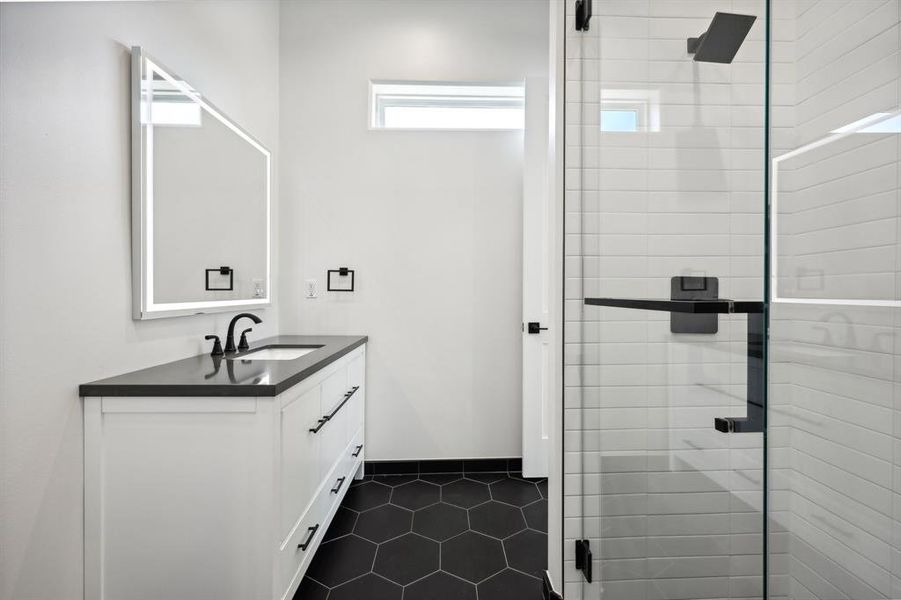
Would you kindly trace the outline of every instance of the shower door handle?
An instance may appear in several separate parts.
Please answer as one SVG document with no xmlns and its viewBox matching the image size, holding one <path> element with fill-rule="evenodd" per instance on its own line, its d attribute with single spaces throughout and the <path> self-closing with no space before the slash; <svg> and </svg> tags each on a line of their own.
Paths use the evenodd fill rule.
<svg viewBox="0 0 901 600">
<path fill-rule="evenodd" d="M 742 418 L 732 417 L 715 418 L 714 425 L 716 430 L 725 433 L 759 433 L 764 431 L 765 425 L 765 409 L 766 377 L 764 347 L 764 340 L 766 323 L 765 312 L 747 314 L 747 389 L 746 394 L 747 416 Z"/>
<path fill-rule="evenodd" d="M 764 302 L 752 301 L 739 301 L 724 299 L 674 300 L 606 298 L 584 298 L 585 305 L 614 307 L 675 313 L 702 314 L 747 314 L 747 417 L 723 417 L 714 419 L 715 429 L 725 433 L 740 433 L 763 432 L 765 428 L 766 410 L 766 392 L 765 343 L 767 316 L 767 307 Z"/>
</svg>

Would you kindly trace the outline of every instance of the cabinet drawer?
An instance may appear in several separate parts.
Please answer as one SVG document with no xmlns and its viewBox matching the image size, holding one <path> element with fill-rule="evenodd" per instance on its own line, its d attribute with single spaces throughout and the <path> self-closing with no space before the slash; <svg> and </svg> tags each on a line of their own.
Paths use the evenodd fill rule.
<svg viewBox="0 0 901 600">
<path fill-rule="evenodd" d="M 347 370 L 345 365 L 324 381 L 321 387 L 321 410 L 323 417 L 330 416 L 328 421 L 324 424 L 319 433 L 321 444 L 319 470 L 320 478 L 324 478 L 331 471 L 348 441 L 348 418 L 347 403 L 343 404 L 345 400 L 345 395 L 348 390 L 347 385 Z"/>
<path fill-rule="evenodd" d="M 311 505 L 293 534 L 279 553 L 280 583 L 280 592 L 286 593 L 288 589 L 297 584 L 324 536 L 329 524 L 327 519 L 331 505 L 331 496 L 329 489 L 324 487 Z"/>
<path fill-rule="evenodd" d="M 349 474 L 349 478 L 352 478 L 356 472 L 357 465 L 363 461 L 365 454 L 365 449 L 363 435 L 363 429 L 361 425 L 358 429 L 346 451 L 345 464 L 345 469 Z"/>
<path fill-rule="evenodd" d="M 324 479 L 315 499 L 302 519 L 296 530 L 280 552 L 281 591 L 291 591 L 289 587 L 298 582 L 319 545 L 340 503 L 352 482 L 356 467 L 362 459 L 362 448 L 355 458 L 356 447 L 362 444 L 362 428 L 356 438 L 340 452 L 344 455 Z"/>
<path fill-rule="evenodd" d="M 342 401 L 345 393 L 348 389 L 348 376 L 347 365 L 343 366 L 327 377 L 321 384 L 321 409 L 324 414 L 330 414 Z"/>
</svg>

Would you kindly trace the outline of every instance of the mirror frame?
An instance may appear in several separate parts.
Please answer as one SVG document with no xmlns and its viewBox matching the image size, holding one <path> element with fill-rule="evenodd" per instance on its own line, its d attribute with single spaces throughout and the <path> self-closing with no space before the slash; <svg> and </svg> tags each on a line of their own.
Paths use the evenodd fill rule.
<svg viewBox="0 0 901 600">
<path fill-rule="evenodd" d="M 185 85 L 184 80 L 163 64 L 148 54 L 138 45 L 131 48 L 132 60 L 131 64 L 132 228 L 132 291 L 133 319 L 141 320 L 268 307 L 272 305 L 271 262 L 271 191 L 272 185 L 271 152 L 250 134 L 231 121 L 225 114 Z M 265 299 L 219 300 L 155 303 L 153 299 L 153 204 L 152 189 L 148 190 L 149 173 L 146 159 L 150 158 L 152 166 L 152 135 L 148 137 L 141 121 L 142 82 L 147 62 L 156 68 L 167 81 L 200 105 L 204 110 L 262 153 L 266 159 L 266 266 Z"/>
</svg>

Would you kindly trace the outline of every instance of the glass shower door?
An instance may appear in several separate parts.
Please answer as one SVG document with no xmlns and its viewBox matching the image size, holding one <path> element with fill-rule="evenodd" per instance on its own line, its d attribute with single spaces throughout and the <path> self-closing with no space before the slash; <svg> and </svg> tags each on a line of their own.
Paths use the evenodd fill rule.
<svg viewBox="0 0 901 600">
<path fill-rule="evenodd" d="M 566 49 L 566 395 L 567 597 L 604 600 L 761 598 L 764 590 L 764 518 L 765 322 L 765 193 L 766 3 L 762 0 L 594 0 L 589 30 L 576 30 L 574 5 L 570 7 Z M 739 40 L 743 24 L 752 26 Z"/>
</svg>

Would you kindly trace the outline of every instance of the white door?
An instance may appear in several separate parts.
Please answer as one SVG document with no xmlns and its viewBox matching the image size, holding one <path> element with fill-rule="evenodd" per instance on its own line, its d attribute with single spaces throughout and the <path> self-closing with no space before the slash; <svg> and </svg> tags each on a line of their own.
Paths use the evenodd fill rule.
<svg viewBox="0 0 901 600">
<path fill-rule="evenodd" d="M 554 264 L 554 213 L 548 175 L 550 150 L 549 145 L 549 130 L 548 81 L 543 78 L 529 78 L 526 82 L 524 149 L 523 214 L 523 431 L 522 439 L 523 475 L 529 477 L 547 477 L 550 452 L 549 419 L 553 395 L 552 384 L 556 357 L 554 341 L 559 334 L 551 327 Z"/>
</svg>

